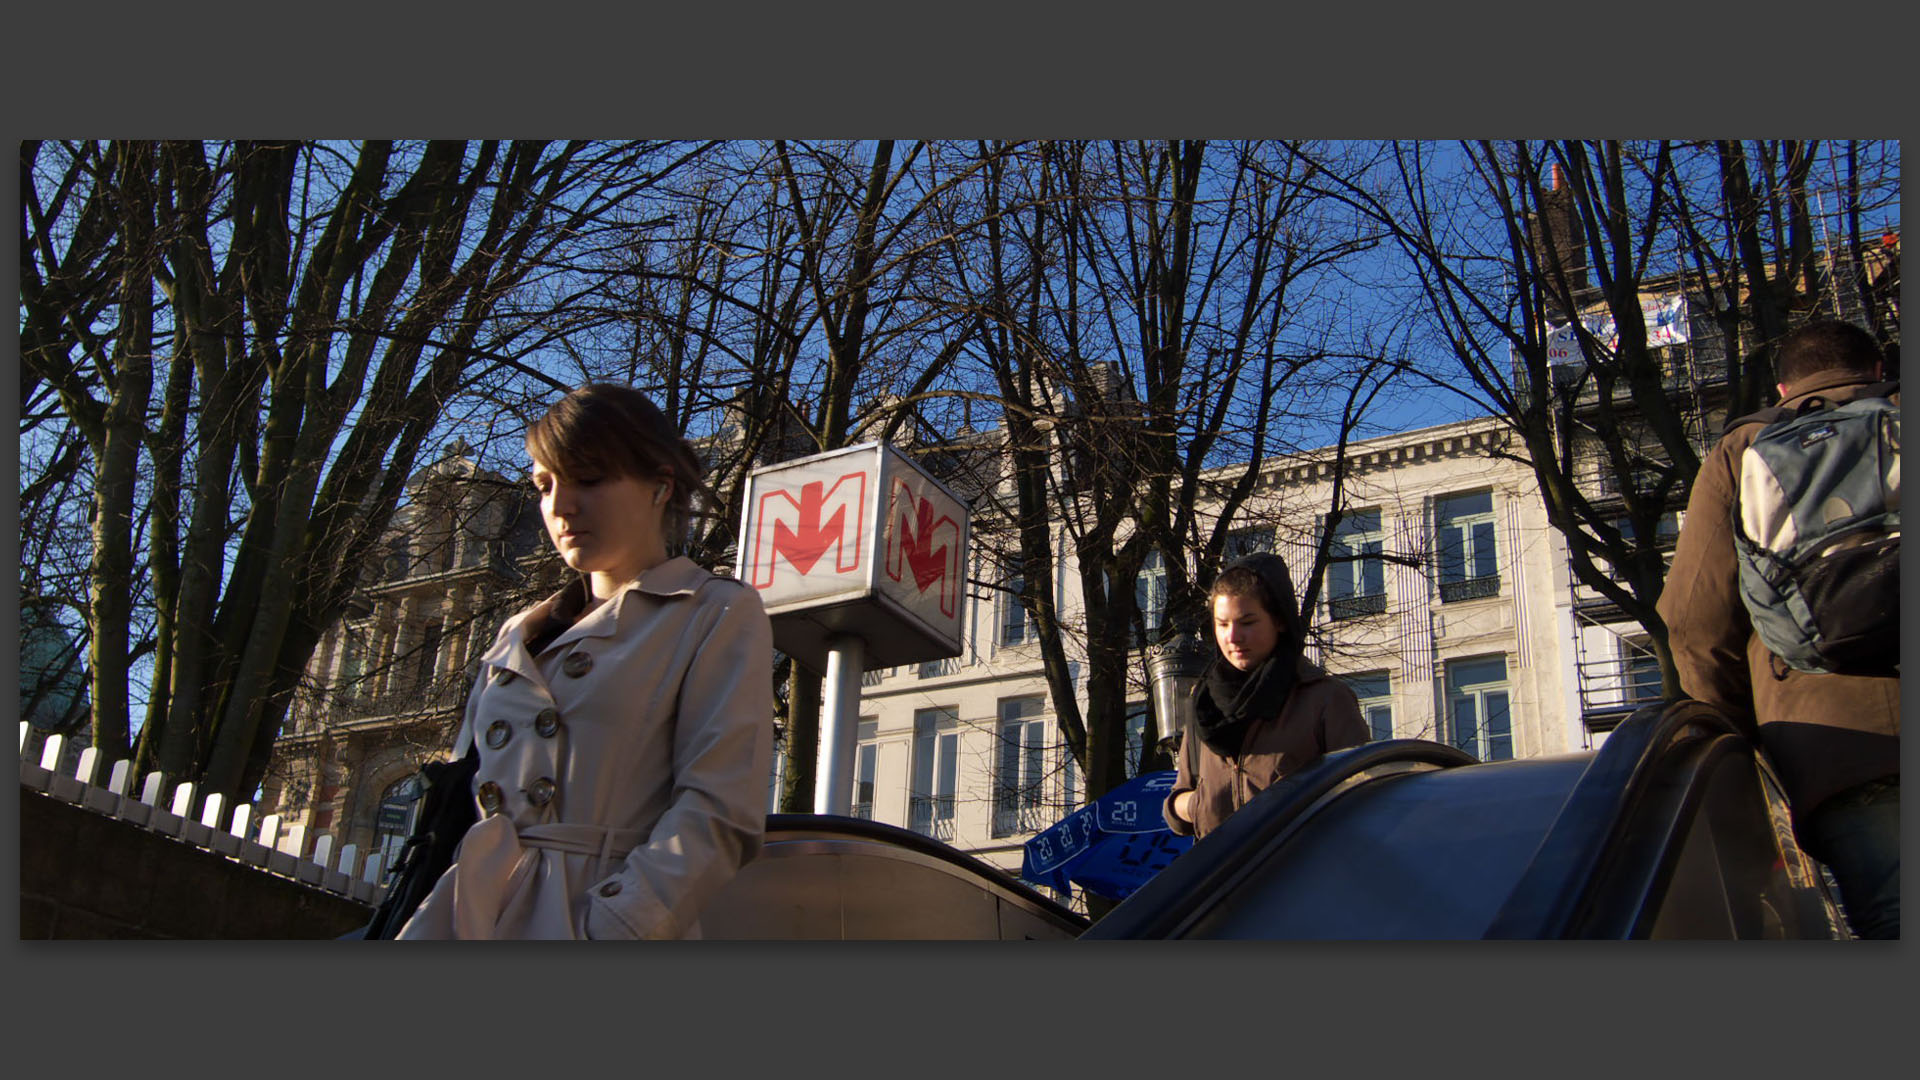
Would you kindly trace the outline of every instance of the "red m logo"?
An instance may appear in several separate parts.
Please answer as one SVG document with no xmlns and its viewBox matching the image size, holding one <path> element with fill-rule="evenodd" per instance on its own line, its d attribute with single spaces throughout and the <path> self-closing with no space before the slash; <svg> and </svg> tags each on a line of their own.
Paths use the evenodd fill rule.
<svg viewBox="0 0 1920 1080">
<path fill-rule="evenodd" d="M 937 516 L 932 502 L 918 497 L 903 480 L 894 483 L 889 517 L 894 526 L 889 533 L 887 571 L 892 580 L 902 582 L 904 571 L 910 568 L 917 588 L 923 594 L 937 582 L 941 583 L 938 598 L 941 613 L 950 619 L 956 615 L 961 573 L 958 564 L 961 549 L 959 525 L 947 514 Z"/>
<path fill-rule="evenodd" d="M 845 573 L 859 567 L 865 473 L 851 473 L 838 478 L 830 488 L 821 480 L 804 484 L 796 501 L 792 490 L 778 489 L 762 494 L 753 549 L 754 564 L 753 585 L 761 589 L 772 587 L 777 555 L 785 558 L 801 576 L 808 575 L 831 547 L 835 552 L 834 573 Z"/>
</svg>

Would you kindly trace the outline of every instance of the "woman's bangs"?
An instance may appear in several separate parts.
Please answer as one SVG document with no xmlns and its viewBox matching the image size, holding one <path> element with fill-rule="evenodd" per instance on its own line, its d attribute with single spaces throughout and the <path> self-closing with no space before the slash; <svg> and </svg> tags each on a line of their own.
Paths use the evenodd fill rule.
<svg viewBox="0 0 1920 1080">
<path fill-rule="evenodd" d="M 584 436 L 578 415 L 564 416 L 557 410 L 546 415 L 529 427 L 525 440 L 528 453 L 538 463 L 562 479 L 571 481 L 604 476 L 614 471 L 606 457 L 604 443 Z"/>
</svg>

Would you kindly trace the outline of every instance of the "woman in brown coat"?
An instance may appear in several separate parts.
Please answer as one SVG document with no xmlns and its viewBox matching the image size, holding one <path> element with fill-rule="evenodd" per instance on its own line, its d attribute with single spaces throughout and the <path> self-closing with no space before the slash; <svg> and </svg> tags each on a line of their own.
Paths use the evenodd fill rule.
<svg viewBox="0 0 1920 1080">
<path fill-rule="evenodd" d="M 1353 690 L 1303 658 L 1305 632 L 1284 560 L 1268 553 L 1242 558 L 1220 574 L 1211 591 L 1209 603 L 1219 655 L 1196 690 L 1195 725 L 1183 739 L 1176 781 L 1162 811 L 1175 834 L 1205 836 L 1261 791 L 1330 752 L 1366 743 L 1370 735 Z"/>
<path fill-rule="evenodd" d="M 571 392 L 529 429 L 526 441 L 547 533 L 577 581 L 505 623 L 484 661 L 453 750 L 457 759 L 478 741 L 480 760 L 473 790 L 483 816 L 463 837 L 455 860 L 397 936 L 405 938 L 666 938 L 698 936 L 698 910 L 761 847 L 771 744 L 771 631 L 757 592 L 667 553 L 667 536 L 680 532 L 702 472 L 690 447 L 652 403 L 632 388 L 602 383 Z"/>
</svg>

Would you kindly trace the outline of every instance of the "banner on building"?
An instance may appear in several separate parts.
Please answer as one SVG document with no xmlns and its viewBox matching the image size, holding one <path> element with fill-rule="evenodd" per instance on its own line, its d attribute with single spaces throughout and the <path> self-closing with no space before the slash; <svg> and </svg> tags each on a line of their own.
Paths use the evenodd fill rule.
<svg viewBox="0 0 1920 1080">
<path fill-rule="evenodd" d="M 1685 297 L 1679 293 L 1666 296 L 1649 296 L 1641 298 L 1647 343 L 1651 348 L 1690 341 Z M 1577 363 L 1586 360 L 1574 324 L 1570 323 L 1549 328 L 1547 343 L 1549 364 Z M 1580 321 L 1590 335 L 1610 350 L 1617 348 L 1619 339 L 1616 323 L 1610 312 L 1602 309 L 1582 317 Z"/>
</svg>

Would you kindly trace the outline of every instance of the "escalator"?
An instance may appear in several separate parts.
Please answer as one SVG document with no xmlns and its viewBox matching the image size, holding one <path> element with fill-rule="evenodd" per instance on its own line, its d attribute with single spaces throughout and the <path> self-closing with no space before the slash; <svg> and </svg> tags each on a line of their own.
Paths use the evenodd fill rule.
<svg viewBox="0 0 1920 1080">
<path fill-rule="evenodd" d="M 1723 715 L 1700 702 L 1649 705 L 1620 725 L 1597 752 L 1483 764 L 1448 746 L 1413 739 L 1382 742 L 1335 754 L 1263 793 L 1084 934 L 1085 939 L 1182 938 L 1360 939 L 1753 938 L 1844 938 L 1843 924 L 1812 863 L 1793 842 L 1784 799 L 1771 769 Z"/>
<path fill-rule="evenodd" d="M 1644 707 L 1613 731 L 1598 751 L 1484 764 L 1452 747 L 1415 739 L 1374 743 L 1332 755 L 1265 791 L 1094 925 L 1003 871 L 916 833 L 860 819 L 809 815 L 772 815 L 763 852 L 702 913 L 704 937 L 746 939 L 1130 939 L 1211 938 L 1402 940 L 1462 939 L 1835 938 L 1848 936 L 1817 869 L 1793 842 L 1785 801 L 1770 767 L 1721 713 L 1701 703 L 1686 701 Z"/>
<path fill-rule="evenodd" d="M 1070 940 L 1088 928 L 1087 918 L 1055 902 L 1003 870 L 915 832 L 863 819 L 826 815 L 770 814 L 763 849 L 701 912 L 702 936 L 707 939 L 803 940 Z"/>
</svg>

